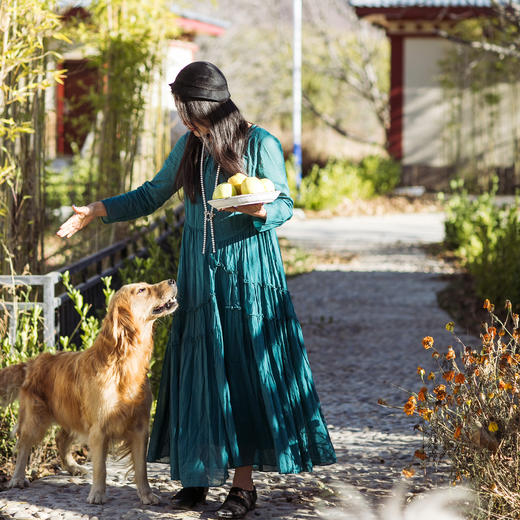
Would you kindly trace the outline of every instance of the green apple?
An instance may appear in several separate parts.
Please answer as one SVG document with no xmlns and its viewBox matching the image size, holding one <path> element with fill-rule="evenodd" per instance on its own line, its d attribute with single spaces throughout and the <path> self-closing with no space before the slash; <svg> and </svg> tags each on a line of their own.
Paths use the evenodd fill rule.
<svg viewBox="0 0 520 520">
<path fill-rule="evenodd" d="M 273 191 L 275 191 L 275 186 L 273 182 L 270 179 L 266 178 L 261 178 L 260 180 L 264 186 L 264 191 L 268 192 Z"/>
<path fill-rule="evenodd" d="M 240 184 L 240 190 L 241 194 L 252 194 L 257 193 L 264 192 L 264 186 L 260 179 L 256 177 L 248 177 Z"/>
<path fill-rule="evenodd" d="M 236 195 L 237 193 L 236 187 L 229 183 L 225 182 L 218 185 L 214 191 L 212 198 L 215 199 L 221 199 L 230 197 Z"/>
<path fill-rule="evenodd" d="M 244 174 L 239 172 L 230 177 L 227 182 L 232 185 L 235 186 L 236 190 L 236 194 L 240 194 L 241 193 L 240 189 L 241 183 L 248 177 Z"/>
</svg>

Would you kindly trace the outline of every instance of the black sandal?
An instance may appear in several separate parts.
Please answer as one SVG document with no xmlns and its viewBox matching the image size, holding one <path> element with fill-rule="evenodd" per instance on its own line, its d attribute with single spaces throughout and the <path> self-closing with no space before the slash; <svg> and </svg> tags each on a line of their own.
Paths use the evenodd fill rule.
<svg viewBox="0 0 520 520">
<path fill-rule="evenodd" d="M 207 496 L 208 488 L 206 487 L 184 487 L 175 494 L 172 498 L 172 503 L 173 507 L 183 509 L 190 509 L 194 508 L 197 504 L 205 504 L 206 494 Z"/>
<path fill-rule="evenodd" d="M 247 513 L 255 508 L 257 497 L 256 487 L 253 485 L 253 490 L 249 491 L 238 487 L 232 487 L 226 499 L 220 508 L 216 512 L 217 517 L 222 518 L 226 518 L 237 519 L 244 518 Z"/>
</svg>

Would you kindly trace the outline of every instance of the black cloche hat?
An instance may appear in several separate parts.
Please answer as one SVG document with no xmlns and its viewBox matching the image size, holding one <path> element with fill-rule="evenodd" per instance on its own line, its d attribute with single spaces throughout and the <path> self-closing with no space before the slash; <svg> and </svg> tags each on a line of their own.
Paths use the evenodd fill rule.
<svg viewBox="0 0 520 520">
<path fill-rule="evenodd" d="M 222 102 L 227 101 L 230 97 L 227 82 L 222 72 L 216 66 L 209 62 L 203 61 L 198 61 L 185 66 L 178 74 L 174 82 L 169 84 L 171 88 L 172 93 L 179 96 L 183 100 L 197 99 Z"/>
</svg>

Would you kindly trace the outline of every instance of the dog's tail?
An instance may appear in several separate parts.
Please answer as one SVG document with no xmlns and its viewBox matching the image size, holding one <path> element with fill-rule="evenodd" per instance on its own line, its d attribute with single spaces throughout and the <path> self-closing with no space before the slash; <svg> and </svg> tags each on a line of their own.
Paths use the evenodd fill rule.
<svg viewBox="0 0 520 520">
<path fill-rule="evenodd" d="M 0 370 L 0 406 L 6 406 L 17 399 L 19 390 L 24 381 L 26 372 L 26 363 L 19 363 L 21 364 L 12 365 Z"/>
</svg>

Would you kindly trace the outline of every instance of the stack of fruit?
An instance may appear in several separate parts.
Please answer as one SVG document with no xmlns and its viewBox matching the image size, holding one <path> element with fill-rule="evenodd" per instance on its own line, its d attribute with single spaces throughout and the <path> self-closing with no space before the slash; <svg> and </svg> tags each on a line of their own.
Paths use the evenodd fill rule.
<svg viewBox="0 0 520 520">
<path fill-rule="evenodd" d="M 219 184 L 213 193 L 213 199 L 221 199 L 239 195 L 253 194 L 265 192 L 271 192 L 275 191 L 275 187 L 273 183 L 270 179 L 265 178 L 249 177 L 242 173 L 237 173 L 230 177 L 227 182 Z"/>
</svg>

